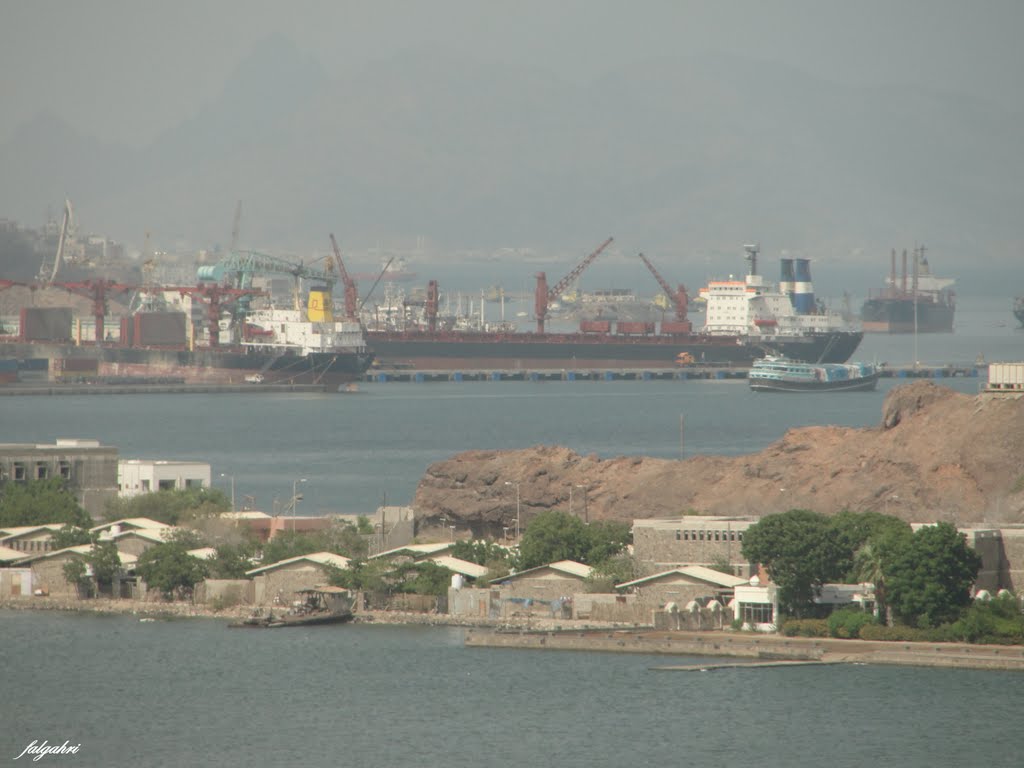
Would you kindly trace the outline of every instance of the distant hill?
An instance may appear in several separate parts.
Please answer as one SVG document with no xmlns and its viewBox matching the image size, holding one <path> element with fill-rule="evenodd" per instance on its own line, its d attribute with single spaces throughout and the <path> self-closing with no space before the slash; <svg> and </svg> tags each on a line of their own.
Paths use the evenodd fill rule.
<svg viewBox="0 0 1024 768">
<path fill-rule="evenodd" d="M 584 252 L 611 232 L 625 247 L 695 254 L 751 239 L 815 254 L 847 254 L 861 247 L 872 265 L 892 247 L 911 247 L 922 240 L 951 253 L 1000 259 L 1018 255 L 1024 157 L 1018 150 L 1020 117 L 966 95 L 894 88 L 858 89 L 817 80 L 811 74 L 732 57 L 652 59 L 580 86 L 524 63 L 514 67 L 426 49 L 331 79 L 312 55 L 279 37 L 258 45 L 225 85 L 221 96 L 141 150 L 109 145 L 83 125 L 70 125 L 43 113 L 0 146 L 0 215 L 38 224 L 47 206 L 71 197 L 84 227 L 118 238 L 140 240 L 146 230 L 166 245 L 180 241 L 200 248 L 228 242 L 236 200 L 245 200 L 244 240 L 264 248 L 326 248 L 325 234 L 334 230 L 343 243 L 366 248 L 382 238 L 424 236 L 447 247 L 538 244 Z"/>
</svg>

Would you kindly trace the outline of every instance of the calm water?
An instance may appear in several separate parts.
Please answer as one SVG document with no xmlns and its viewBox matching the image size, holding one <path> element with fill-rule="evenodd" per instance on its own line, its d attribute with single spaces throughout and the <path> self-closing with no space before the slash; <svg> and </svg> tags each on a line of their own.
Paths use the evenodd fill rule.
<svg viewBox="0 0 1024 768">
<path fill-rule="evenodd" d="M 609 766 L 636 765 L 757 766 L 1019 766 L 1013 715 L 1024 702 L 1019 677 L 1005 673 L 855 666 L 721 670 L 709 673 L 656 672 L 651 667 L 693 661 L 682 657 L 465 649 L 460 630 L 347 626 L 268 632 L 229 631 L 223 622 L 204 619 L 143 623 L 134 618 L 0 612 L 0 657 L 4 671 L 0 758 L 12 759 L 33 739 L 82 744 L 78 756 L 43 758 L 42 764 L 78 766 L 445 766 L 473 768 L 520 765 Z"/>
</svg>

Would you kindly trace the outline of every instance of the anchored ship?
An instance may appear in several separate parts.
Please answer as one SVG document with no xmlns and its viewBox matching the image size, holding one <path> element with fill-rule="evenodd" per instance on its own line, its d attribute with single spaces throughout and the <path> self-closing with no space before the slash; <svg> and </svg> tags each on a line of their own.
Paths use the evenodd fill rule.
<svg viewBox="0 0 1024 768">
<path fill-rule="evenodd" d="M 876 388 L 880 372 L 874 365 L 862 363 L 832 364 L 809 364 L 772 356 L 755 361 L 748 375 L 749 386 L 752 391 L 769 392 L 871 391 Z"/>
<path fill-rule="evenodd" d="M 908 281 L 907 251 L 903 250 L 901 275 L 897 279 L 896 266 L 896 250 L 892 250 L 890 274 L 880 295 L 868 298 L 862 306 L 861 315 L 864 332 L 891 333 L 952 333 L 955 310 L 955 295 L 951 288 L 956 280 L 932 276 L 923 246 L 913 250 L 912 266 Z"/>
<path fill-rule="evenodd" d="M 549 291 L 544 273 L 538 273 L 535 300 L 536 332 L 512 332 L 501 325 L 494 330 L 481 321 L 475 329 L 458 330 L 446 327 L 438 316 L 439 290 L 436 280 L 429 283 L 425 300 L 417 308 L 418 314 L 401 313 L 402 323 L 375 324 L 372 319 L 383 315 L 370 310 L 367 337 L 381 366 L 392 365 L 425 369 L 480 368 L 514 368 L 565 369 L 596 367 L 674 367 L 681 355 L 690 355 L 695 363 L 746 366 L 769 353 L 812 362 L 846 362 L 862 340 L 861 329 L 836 313 L 826 311 L 814 298 L 808 259 L 796 260 L 801 279 L 796 282 L 792 259 L 782 259 L 783 284 L 770 285 L 757 271 L 758 246 L 746 246 L 750 269 L 745 279 L 711 282 L 700 293 L 706 304 L 706 323 L 696 331 L 687 316 L 688 296 L 683 285 L 673 292 L 643 255 L 675 309 L 675 318 L 655 322 L 583 320 L 578 331 L 559 333 L 544 329 L 549 305 L 610 242 L 610 238 Z"/>
<path fill-rule="evenodd" d="M 104 314 L 95 315 L 93 338 L 85 338 L 69 307 L 22 309 L 17 334 L 0 338 L 0 358 L 39 362 L 45 360 L 50 377 L 61 380 L 170 380 L 188 383 L 241 383 L 245 381 L 272 384 L 313 384 L 334 387 L 359 379 L 374 361 L 359 322 L 334 320 L 329 290 L 325 287 L 310 288 L 305 310 L 267 307 L 235 315 L 218 309 L 225 294 L 249 295 L 253 292 L 203 286 L 187 289 L 207 296 L 206 329 L 196 331 L 186 312 L 139 312 L 122 318 L 119 339 L 104 334 Z"/>
</svg>

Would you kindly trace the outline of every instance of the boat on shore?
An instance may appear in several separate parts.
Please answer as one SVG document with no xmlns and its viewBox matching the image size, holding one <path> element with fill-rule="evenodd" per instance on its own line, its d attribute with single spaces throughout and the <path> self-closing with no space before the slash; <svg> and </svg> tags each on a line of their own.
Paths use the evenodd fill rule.
<svg viewBox="0 0 1024 768">
<path fill-rule="evenodd" d="M 231 628 L 275 628 L 346 623 L 352 620 L 351 600 L 348 590 L 340 587 L 325 586 L 301 590 L 296 593 L 300 598 L 288 610 L 275 613 L 271 607 L 265 614 L 260 609 L 248 617 L 228 625 Z"/>
<path fill-rule="evenodd" d="M 814 364 L 772 356 L 755 361 L 748 374 L 748 380 L 751 391 L 769 392 L 870 391 L 876 389 L 881 370 L 875 365 L 861 363 L 831 364 Z"/>
</svg>

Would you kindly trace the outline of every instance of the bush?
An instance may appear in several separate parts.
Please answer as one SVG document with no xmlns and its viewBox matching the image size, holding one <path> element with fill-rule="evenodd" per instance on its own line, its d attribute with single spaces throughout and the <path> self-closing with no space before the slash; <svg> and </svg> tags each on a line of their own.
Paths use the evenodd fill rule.
<svg viewBox="0 0 1024 768">
<path fill-rule="evenodd" d="M 824 638 L 829 636 L 829 628 L 828 621 L 824 619 L 789 619 L 782 626 L 780 630 L 781 634 L 788 637 L 820 637 Z"/>
<path fill-rule="evenodd" d="M 905 625 L 887 626 L 875 624 L 867 624 L 860 629 L 860 639 L 867 640 L 903 642 L 951 642 L 956 640 L 950 624 L 927 629 L 911 627 Z"/>
<path fill-rule="evenodd" d="M 860 637 L 860 632 L 864 626 L 878 623 L 873 615 L 856 608 L 845 608 L 833 612 L 828 619 L 829 634 L 833 637 L 845 639 L 851 639 Z"/>
</svg>

